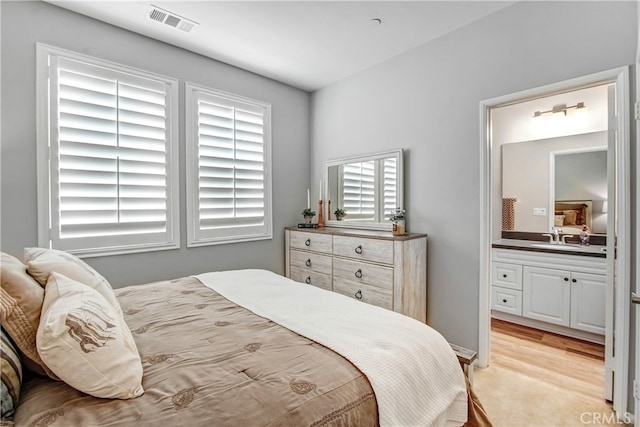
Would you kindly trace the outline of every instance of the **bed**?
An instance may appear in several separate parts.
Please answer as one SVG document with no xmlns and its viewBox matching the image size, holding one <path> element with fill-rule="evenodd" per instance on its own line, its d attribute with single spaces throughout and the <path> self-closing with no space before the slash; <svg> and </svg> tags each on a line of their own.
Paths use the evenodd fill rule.
<svg viewBox="0 0 640 427">
<path fill-rule="evenodd" d="M 579 235 L 585 225 L 590 230 L 592 230 L 592 210 L 593 202 L 590 200 L 564 200 L 562 201 L 555 201 L 554 223 L 554 227 L 561 228 L 563 233 L 567 234 L 572 233 Z"/>
<path fill-rule="evenodd" d="M 244 270 L 215 272 L 113 290 L 104 288 L 104 279 L 81 260 L 56 251 L 40 250 L 39 254 L 63 256 L 75 268 L 56 268 L 58 260 L 43 267 L 32 260 L 22 267 L 3 253 L 3 295 L 2 327 L 11 333 L 11 313 L 15 312 L 16 291 L 4 283 L 23 269 L 47 285 L 36 337 L 38 353 L 42 370 L 39 375 L 24 368 L 21 391 L 12 418 L 16 426 L 199 426 L 222 425 L 252 426 L 397 425 L 463 425 L 473 413 L 469 388 L 452 349 L 440 334 L 416 320 L 324 290 L 305 285 L 264 270 Z M 66 329 L 61 360 L 49 358 L 43 325 L 50 323 L 54 306 L 65 299 L 67 285 L 78 286 L 83 295 L 101 293 L 114 296 L 118 303 L 108 302 L 100 314 L 101 326 L 85 335 L 77 328 Z M 128 354 L 129 359 L 119 361 L 120 354 L 84 369 L 84 360 L 121 340 L 125 341 L 119 352 Z M 117 399 L 100 393 L 122 376 L 122 384 L 131 384 Z M 106 334 L 120 322 L 122 336 Z M 24 360 L 31 358 L 23 342 L 19 352 Z M 68 348 L 87 347 L 75 353 Z M 113 307 L 111 321 L 105 314 Z"/>
</svg>

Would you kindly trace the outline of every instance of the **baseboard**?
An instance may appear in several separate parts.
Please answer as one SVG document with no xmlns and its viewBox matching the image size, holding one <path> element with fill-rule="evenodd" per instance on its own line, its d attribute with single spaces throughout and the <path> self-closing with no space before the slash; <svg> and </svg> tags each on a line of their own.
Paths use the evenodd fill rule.
<svg viewBox="0 0 640 427">
<path fill-rule="evenodd" d="M 491 317 L 513 323 L 554 333 L 560 335 L 582 340 L 602 345 L 606 344 L 604 335 L 599 335 L 562 326 L 514 315 L 497 311 L 491 311 Z"/>
</svg>

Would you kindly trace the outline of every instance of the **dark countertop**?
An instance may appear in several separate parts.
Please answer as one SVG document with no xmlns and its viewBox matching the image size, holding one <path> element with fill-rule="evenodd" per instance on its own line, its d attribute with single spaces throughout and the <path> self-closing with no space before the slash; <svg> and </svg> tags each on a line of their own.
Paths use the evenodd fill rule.
<svg viewBox="0 0 640 427">
<path fill-rule="evenodd" d="M 551 244 L 547 242 L 528 240 L 506 239 L 498 239 L 491 244 L 493 248 L 511 249 L 534 252 L 539 252 L 572 255 L 603 258 L 606 258 L 606 246 L 598 245 L 581 246 L 574 244 Z"/>
</svg>

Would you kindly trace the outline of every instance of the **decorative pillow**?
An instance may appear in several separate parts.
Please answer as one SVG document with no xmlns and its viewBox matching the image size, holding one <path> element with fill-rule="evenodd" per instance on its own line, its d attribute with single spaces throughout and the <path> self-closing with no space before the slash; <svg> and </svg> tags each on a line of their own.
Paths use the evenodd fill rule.
<svg viewBox="0 0 640 427">
<path fill-rule="evenodd" d="M 564 224 L 565 215 L 554 215 L 554 226 L 557 227 L 562 227 Z"/>
<path fill-rule="evenodd" d="M 42 286 L 46 286 L 50 273 L 54 271 L 62 274 L 81 283 L 89 286 L 99 292 L 115 309 L 122 317 L 122 311 L 111 286 L 108 281 L 90 266 L 74 255 L 59 250 L 39 248 L 25 248 L 25 261 L 28 273 L 36 279 Z"/>
<path fill-rule="evenodd" d="M 21 361 L 17 351 L 3 327 L 1 331 L 0 356 L 1 388 L 0 392 L 1 396 L 1 420 L 12 419 L 14 412 L 18 405 L 20 393 L 22 377 L 22 370 Z"/>
<path fill-rule="evenodd" d="M 44 298 L 44 289 L 31 276 L 27 274 L 26 267 L 20 260 L 6 253 L 0 253 L 0 324 L 11 338 L 20 352 L 25 367 L 39 374 L 45 374 L 55 378 L 54 374 L 45 366 L 37 352 L 36 345 L 36 334 L 40 319 L 41 310 Z"/>
<path fill-rule="evenodd" d="M 143 371 L 141 360 L 131 332 L 124 320 L 99 292 L 85 285 L 56 272 L 52 272 L 46 285 L 41 320 L 37 333 L 37 348 L 42 359 L 51 370 L 62 380 L 78 390 L 99 398 L 110 398 L 129 399 L 142 395 L 144 391 L 141 383 Z"/>
<path fill-rule="evenodd" d="M 564 225 L 576 225 L 577 215 L 577 211 L 575 210 L 564 210 L 563 213 L 565 217 L 564 220 Z"/>
</svg>

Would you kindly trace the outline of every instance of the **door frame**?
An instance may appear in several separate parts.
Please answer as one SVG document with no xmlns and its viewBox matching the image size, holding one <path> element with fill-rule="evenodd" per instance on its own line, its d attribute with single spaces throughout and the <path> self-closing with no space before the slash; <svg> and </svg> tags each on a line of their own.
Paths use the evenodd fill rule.
<svg viewBox="0 0 640 427">
<path fill-rule="evenodd" d="M 480 141 L 481 145 L 480 166 L 480 233 L 479 322 L 478 363 L 479 367 L 488 367 L 490 357 L 490 321 L 491 317 L 490 288 L 490 273 L 491 243 L 493 238 L 492 167 L 492 147 L 490 113 L 491 109 L 582 88 L 615 82 L 618 140 L 616 153 L 616 185 L 618 190 L 617 269 L 618 288 L 615 294 L 615 317 L 614 321 L 618 331 L 622 331 L 615 341 L 613 350 L 617 356 L 613 359 L 615 376 L 623 380 L 615 382 L 613 393 L 613 408 L 619 414 L 623 414 L 627 411 L 628 395 L 629 346 L 630 306 L 630 184 L 630 102 L 629 67 L 618 68 L 489 99 L 480 102 Z"/>
</svg>

